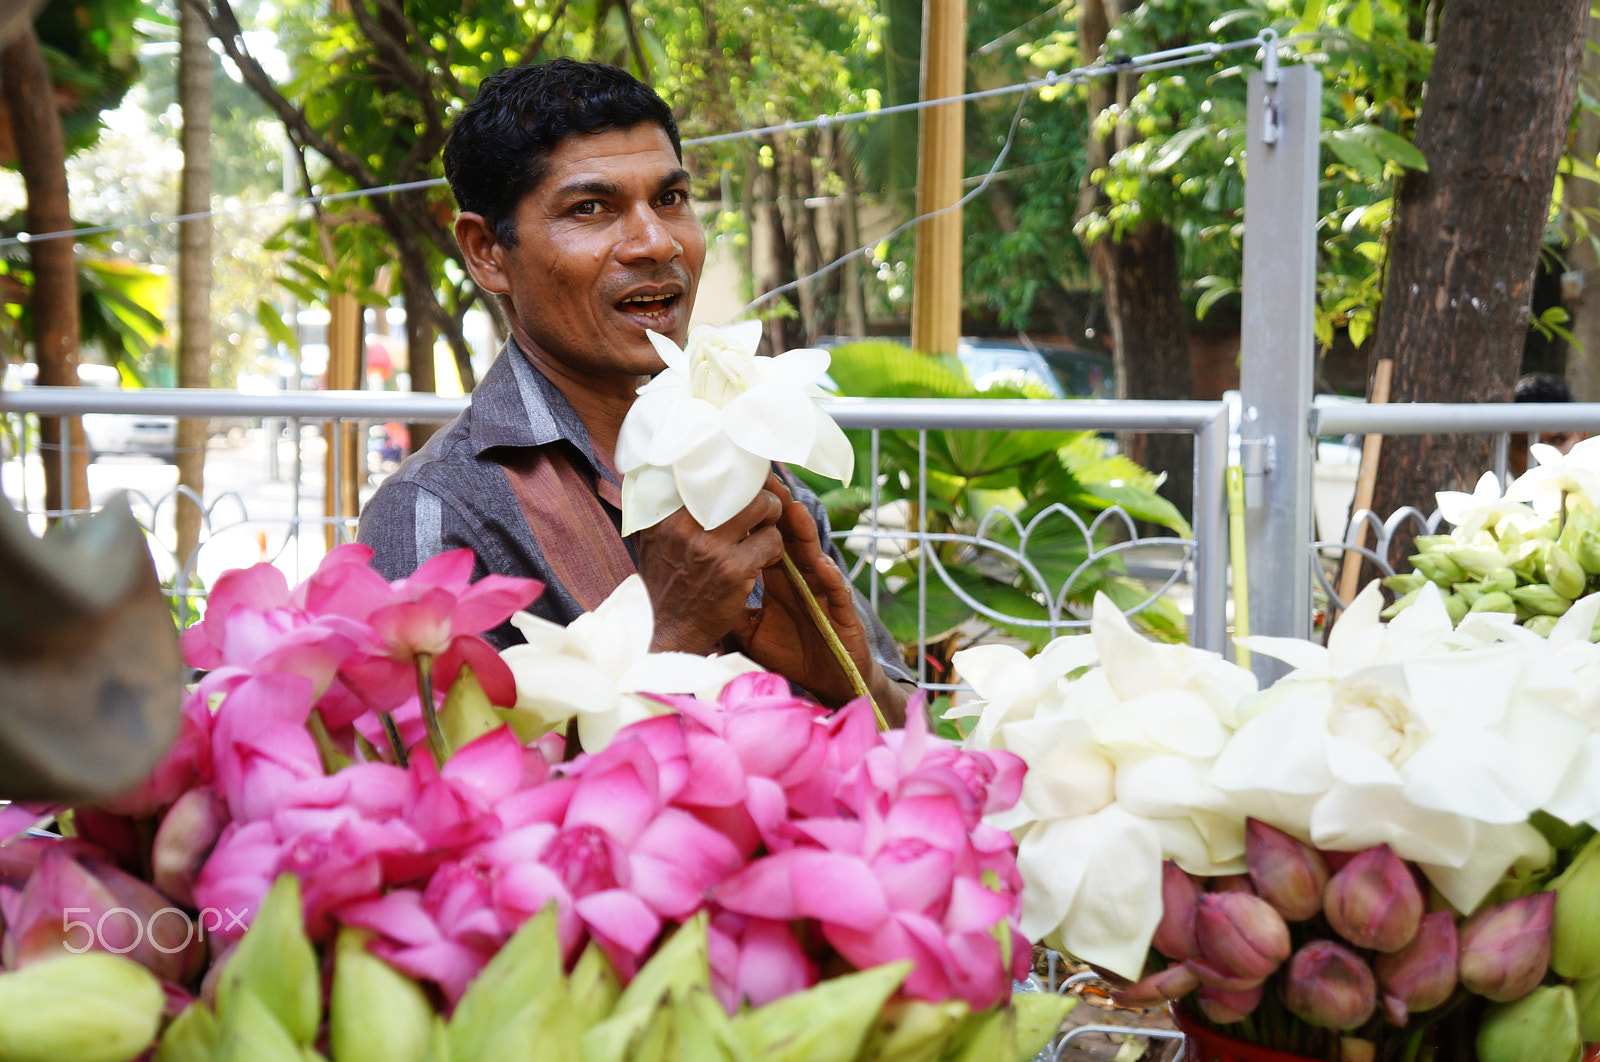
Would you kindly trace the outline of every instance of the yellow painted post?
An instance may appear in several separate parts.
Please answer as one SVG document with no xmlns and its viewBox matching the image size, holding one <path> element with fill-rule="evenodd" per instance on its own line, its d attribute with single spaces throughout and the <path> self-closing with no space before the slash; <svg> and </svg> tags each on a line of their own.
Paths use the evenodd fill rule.
<svg viewBox="0 0 1600 1062">
<path fill-rule="evenodd" d="M 913 283 L 912 346 L 924 352 L 955 354 L 960 330 L 961 287 L 961 211 L 956 209 L 919 223 Z M 960 198 L 964 150 L 964 104 L 958 102 L 924 109 L 920 113 L 917 211 L 919 215 L 953 205 Z M 966 40 L 965 0 L 924 0 L 922 79 L 921 97 L 926 100 L 959 95 L 964 91 Z"/>
</svg>

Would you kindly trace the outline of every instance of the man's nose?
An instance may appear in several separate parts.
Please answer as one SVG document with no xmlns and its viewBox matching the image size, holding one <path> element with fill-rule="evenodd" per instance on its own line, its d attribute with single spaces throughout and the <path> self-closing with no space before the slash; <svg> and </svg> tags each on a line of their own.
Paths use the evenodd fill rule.
<svg viewBox="0 0 1600 1062">
<path fill-rule="evenodd" d="M 668 225 L 649 204 L 640 203 L 625 213 L 622 220 L 622 230 L 618 248 L 618 259 L 626 261 L 643 259 L 660 262 L 670 261 L 682 254 L 683 249 Z"/>
</svg>

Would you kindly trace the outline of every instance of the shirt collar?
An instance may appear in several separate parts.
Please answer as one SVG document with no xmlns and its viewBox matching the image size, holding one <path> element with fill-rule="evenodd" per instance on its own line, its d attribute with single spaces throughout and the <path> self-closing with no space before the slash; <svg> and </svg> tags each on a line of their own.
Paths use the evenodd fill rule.
<svg viewBox="0 0 1600 1062">
<path fill-rule="evenodd" d="M 513 339 L 508 338 L 499 355 L 472 393 L 469 436 L 474 455 L 481 457 L 487 450 L 498 447 L 538 447 L 561 441 L 569 442 L 600 475 L 611 478 L 609 471 L 597 460 L 586 429 L 580 417 L 557 387 L 535 368 Z"/>
</svg>

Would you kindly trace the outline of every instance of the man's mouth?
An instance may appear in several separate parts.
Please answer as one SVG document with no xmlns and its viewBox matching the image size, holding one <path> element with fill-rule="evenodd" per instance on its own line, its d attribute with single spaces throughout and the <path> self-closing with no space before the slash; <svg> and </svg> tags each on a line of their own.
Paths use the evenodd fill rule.
<svg viewBox="0 0 1600 1062">
<path fill-rule="evenodd" d="M 661 323 L 671 316 L 674 307 L 682 296 L 674 293 L 644 293 L 630 296 L 617 303 L 617 310 L 640 321 L 650 328 L 652 322 Z"/>
</svg>

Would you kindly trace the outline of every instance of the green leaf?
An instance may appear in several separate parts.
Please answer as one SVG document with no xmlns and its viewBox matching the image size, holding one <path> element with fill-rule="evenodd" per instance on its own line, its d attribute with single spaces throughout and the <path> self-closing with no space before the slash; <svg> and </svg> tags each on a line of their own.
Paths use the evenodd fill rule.
<svg viewBox="0 0 1600 1062">
<path fill-rule="evenodd" d="M 1366 143 L 1378 157 L 1406 168 L 1424 172 L 1428 172 L 1428 161 L 1421 151 L 1405 138 L 1380 126 L 1364 123 L 1349 130 L 1351 134 Z"/>
<path fill-rule="evenodd" d="M 1348 27 L 1353 36 L 1366 42 L 1371 39 L 1374 25 L 1374 16 L 1370 0 L 1361 0 L 1350 11 L 1348 22 Z"/>
<path fill-rule="evenodd" d="M 1209 126 L 1193 126 L 1179 132 L 1166 141 L 1158 151 L 1155 158 L 1146 170 L 1151 173 L 1162 173 L 1170 169 L 1179 162 L 1191 146 L 1214 132 Z"/>
<path fill-rule="evenodd" d="M 1380 180 L 1383 172 L 1383 162 L 1367 141 L 1353 130 L 1333 130 L 1322 133 L 1321 140 L 1340 160 L 1363 176 L 1374 181 Z"/>
<path fill-rule="evenodd" d="M 274 341 L 283 343 L 291 350 L 298 350 L 298 341 L 293 331 L 286 325 L 278 311 L 273 305 L 264 299 L 257 302 L 256 315 L 258 320 Z"/>
</svg>

